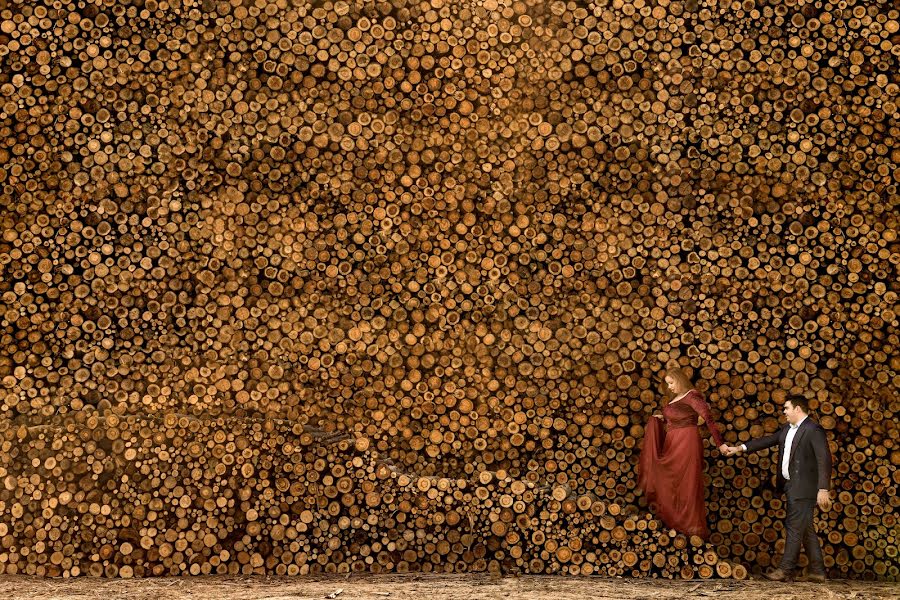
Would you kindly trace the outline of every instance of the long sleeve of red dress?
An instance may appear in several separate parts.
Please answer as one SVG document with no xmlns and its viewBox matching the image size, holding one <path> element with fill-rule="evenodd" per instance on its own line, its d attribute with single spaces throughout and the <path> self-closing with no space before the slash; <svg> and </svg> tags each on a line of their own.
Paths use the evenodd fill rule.
<svg viewBox="0 0 900 600">
<path fill-rule="evenodd" d="M 717 447 L 725 443 L 718 426 L 712 418 L 708 404 L 699 392 L 693 390 L 681 400 L 688 404 L 702 417 L 714 440 Z"/>
</svg>

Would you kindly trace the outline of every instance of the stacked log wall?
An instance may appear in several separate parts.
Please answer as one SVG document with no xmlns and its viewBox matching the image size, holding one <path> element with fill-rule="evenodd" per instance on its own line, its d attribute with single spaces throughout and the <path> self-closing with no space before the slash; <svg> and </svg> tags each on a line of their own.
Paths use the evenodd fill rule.
<svg viewBox="0 0 900 600">
<path fill-rule="evenodd" d="M 870 0 L 743 2 L 648 0 L 597 2 L 394 0 L 390 2 L 19 0 L 0 2 L 0 567 L 3 573 L 121 575 L 346 571 L 477 570 L 684 577 L 747 576 L 769 567 L 782 549 L 784 503 L 773 484 L 772 453 L 723 459 L 707 444 L 707 497 L 713 533 L 709 543 L 673 534 L 653 518 L 634 487 L 643 426 L 665 400 L 661 371 L 671 363 L 688 369 L 732 444 L 775 431 L 786 394 L 805 393 L 826 432 L 835 461 L 835 504 L 818 519 L 829 576 L 897 579 L 898 389 L 898 117 L 900 14 L 891 2 Z"/>
</svg>

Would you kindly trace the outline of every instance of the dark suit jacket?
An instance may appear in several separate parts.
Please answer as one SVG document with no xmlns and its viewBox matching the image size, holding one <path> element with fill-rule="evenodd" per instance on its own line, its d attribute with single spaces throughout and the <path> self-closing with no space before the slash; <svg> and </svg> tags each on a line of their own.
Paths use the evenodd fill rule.
<svg viewBox="0 0 900 600">
<path fill-rule="evenodd" d="M 817 423 L 807 417 L 801 424 L 793 439 L 790 455 L 789 473 L 791 484 L 786 490 L 789 497 L 796 499 L 815 498 L 819 489 L 829 490 L 832 466 L 830 454 L 824 429 Z M 782 474 L 781 459 L 785 450 L 784 445 L 790 426 L 786 424 L 781 430 L 769 436 L 750 441 L 745 444 L 748 451 L 756 451 L 778 445 L 778 453 L 776 458 L 777 484 L 779 489 L 785 489 L 785 480 Z"/>
</svg>

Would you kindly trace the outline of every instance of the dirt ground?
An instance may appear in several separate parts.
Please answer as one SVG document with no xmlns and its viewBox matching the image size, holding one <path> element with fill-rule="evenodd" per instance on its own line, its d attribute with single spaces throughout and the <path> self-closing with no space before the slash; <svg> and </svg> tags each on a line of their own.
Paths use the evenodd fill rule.
<svg viewBox="0 0 900 600">
<path fill-rule="evenodd" d="M 837 580 L 821 584 L 802 583 L 784 584 L 761 581 L 682 581 L 536 576 L 514 577 L 492 577 L 488 575 L 410 575 L 362 575 L 294 578 L 248 578 L 215 576 L 182 578 L 160 578 L 136 580 L 74 579 L 45 579 L 21 576 L 0 576 L 0 598 L 7 600 L 119 600 L 309 600 L 333 597 L 339 600 L 481 600 L 493 599 L 540 600 L 608 599 L 629 600 L 654 600 L 709 597 L 718 600 L 771 600 L 900 599 L 900 583 L 879 583 Z"/>
</svg>

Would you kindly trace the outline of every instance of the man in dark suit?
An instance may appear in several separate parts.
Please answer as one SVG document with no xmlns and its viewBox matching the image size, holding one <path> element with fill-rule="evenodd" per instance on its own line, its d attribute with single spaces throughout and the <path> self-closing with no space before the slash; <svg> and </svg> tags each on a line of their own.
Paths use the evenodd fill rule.
<svg viewBox="0 0 900 600">
<path fill-rule="evenodd" d="M 769 580 L 792 581 L 796 569 L 802 544 L 805 548 L 809 564 L 808 581 L 825 582 L 825 573 L 821 546 L 814 527 L 814 508 L 817 503 L 821 510 L 829 510 L 831 503 L 829 495 L 832 464 L 824 429 L 817 423 L 808 418 L 809 404 L 805 398 L 791 395 L 785 403 L 783 411 L 788 421 L 786 426 L 772 435 L 750 441 L 740 446 L 730 446 L 725 453 L 730 456 L 745 451 L 755 451 L 778 445 L 778 488 L 784 490 L 787 497 L 786 534 L 784 553 L 779 568 L 765 575 Z"/>
</svg>

